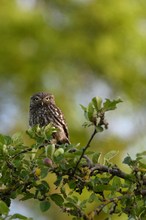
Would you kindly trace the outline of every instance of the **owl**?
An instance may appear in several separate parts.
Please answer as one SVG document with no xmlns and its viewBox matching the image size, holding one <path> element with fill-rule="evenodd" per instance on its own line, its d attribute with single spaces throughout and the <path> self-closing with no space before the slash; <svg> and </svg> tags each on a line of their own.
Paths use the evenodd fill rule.
<svg viewBox="0 0 146 220">
<path fill-rule="evenodd" d="M 52 94 L 43 92 L 40 92 L 35 94 L 30 98 L 30 102 L 29 121 L 29 125 L 32 127 L 36 125 L 38 125 L 41 127 L 48 125 L 50 123 L 58 130 L 54 133 L 53 134 L 53 138 L 57 144 L 62 144 L 66 143 L 70 144 L 69 137 L 68 128 L 64 118 L 63 114 L 60 109 L 56 106 L 54 97 Z"/>
</svg>

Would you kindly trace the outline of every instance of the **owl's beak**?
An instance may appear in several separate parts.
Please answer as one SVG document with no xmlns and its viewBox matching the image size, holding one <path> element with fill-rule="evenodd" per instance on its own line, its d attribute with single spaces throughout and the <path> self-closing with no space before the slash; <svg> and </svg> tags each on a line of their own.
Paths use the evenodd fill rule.
<svg viewBox="0 0 146 220">
<path fill-rule="evenodd" d="M 46 102 L 45 98 L 44 97 L 41 101 L 41 105 L 44 106 Z"/>
</svg>

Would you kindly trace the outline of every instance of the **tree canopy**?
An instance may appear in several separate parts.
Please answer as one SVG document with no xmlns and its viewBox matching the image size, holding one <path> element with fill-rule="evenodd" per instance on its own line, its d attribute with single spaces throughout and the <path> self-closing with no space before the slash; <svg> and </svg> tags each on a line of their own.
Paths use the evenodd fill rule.
<svg viewBox="0 0 146 220">
<path fill-rule="evenodd" d="M 90 0 L 83 1 L 69 0 L 64 1 L 58 0 L 32 0 L 28 1 L 24 0 L 1 0 L 0 15 L 0 86 L 1 90 L 0 95 L 0 115 L 1 125 L 0 132 L 6 134 L 11 134 L 20 131 L 24 132 L 28 127 L 28 120 L 29 98 L 32 94 L 38 91 L 47 91 L 51 92 L 55 95 L 57 103 L 64 113 L 68 123 L 72 142 L 86 144 L 91 131 L 86 133 L 82 127 L 83 117 L 80 109 L 79 104 L 86 105 L 92 97 L 98 95 L 104 98 L 116 98 L 121 97 L 123 101 L 120 108 L 114 115 L 108 114 L 110 125 L 109 130 L 98 138 L 98 146 L 94 146 L 104 153 L 110 150 L 120 150 L 120 155 L 128 153 L 130 147 L 135 154 L 140 148 L 145 149 L 145 116 L 146 94 L 145 90 L 146 80 L 145 66 L 146 46 L 146 14 L 145 10 L 146 4 L 145 0 L 125 0 L 121 1 L 111 0 L 102 0 L 104 1 Z M 29 142 L 26 136 L 26 142 Z"/>
</svg>

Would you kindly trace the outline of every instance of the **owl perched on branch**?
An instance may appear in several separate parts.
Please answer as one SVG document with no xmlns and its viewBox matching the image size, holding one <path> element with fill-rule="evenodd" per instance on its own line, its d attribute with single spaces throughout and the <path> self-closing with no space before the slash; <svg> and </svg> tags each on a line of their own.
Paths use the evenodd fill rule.
<svg viewBox="0 0 146 220">
<path fill-rule="evenodd" d="M 62 144 L 66 143 L 70 144 L 68 130 L 67 125 L 64 118 L 63 114 L 60 109 L 56 106 L 55 102 L 54 97 L 52 94 L 43 92 L 40 92 L 33 95 L 30 100 L 30 105 L 29 120 L 29 124 L 32 128 L 34 125 L 38 125 L 41 127 L 48 125 L 50 122 L 56 129 L 57 127 L 57 131 L 54 133 L 53 134 L 53 138 L 57 144 Z"/>
</svg>

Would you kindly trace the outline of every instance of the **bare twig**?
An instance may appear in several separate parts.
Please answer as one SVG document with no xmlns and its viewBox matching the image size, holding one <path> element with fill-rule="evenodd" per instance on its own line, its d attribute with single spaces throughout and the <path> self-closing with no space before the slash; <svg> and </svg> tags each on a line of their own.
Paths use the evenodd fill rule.
<svg viewBox="0 0 146 220">
<path fill-rule="evenodd" d="M 88 164 L 84 166 L 88 166 L 90 169 L 93 165 L 93 164 L 89 157 L 86 155 L 85 156 L 84 154 L 83 159 L 84 157 L 87 163 Z"/>
<path fill-rule="evenodd" d="M 86 151 L 89 147 L 92 140 L 96 134 L 97 133 L 96 128 L 95 128 L 93 133 L 90 138 L 86 146 L 83 148 L 82 153 L 78 161 L 77 162 L 72 175 L 74 176 L 74 174 L 75 174 L 79 164 L 84 156 L 84 155 Z"/>
<path fill-rule="evenodd" d="M 108 200 L 105 201 L 105 203 L 103 203 L 97 207 L 94 211 L 94 215 L 99 215 L 99 214 L 103 209 L 104 207 L 111 203 L 112 203 L 116 205 L 117 205 L 118 202 L 124 197 L 126 197 L 124 196 L 117 196 L 119 197 L 112 198 Z M 127 194 L 126 196 L 127 197 Z"/>
<path fill-rule="evenodd" d="M 94 216 L 99 215 L 106 206 L 112 203 L 113 205 L 113 209 L 116 209 L 116 207 L 120 201 L 124 198 L 128 198 L 131 199 L 131 196 L 135 195 L 133 194 L 134 195 L 130 194 L 127 194 L 120 196 L 108 199 L 109 200 L 106 200 L 96 208 L 95 209 L 95 210 L 87 214 L 87 216 L 88 216 L 90 217 L 88 218 L 93 220 L 94 218 Z M 113 214 L 112 210 L 111 209 L 111 214 Z M 90 218 L 91 215 L 93 217 L 91 218 Z M 115 210 L 114 211 L 115 213 Z"/>
</svg>

